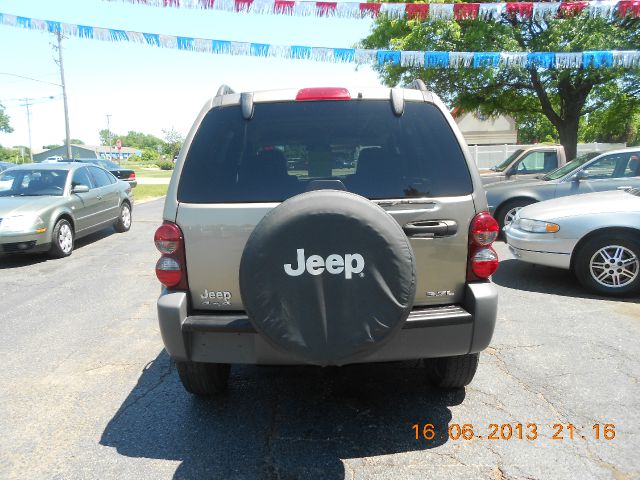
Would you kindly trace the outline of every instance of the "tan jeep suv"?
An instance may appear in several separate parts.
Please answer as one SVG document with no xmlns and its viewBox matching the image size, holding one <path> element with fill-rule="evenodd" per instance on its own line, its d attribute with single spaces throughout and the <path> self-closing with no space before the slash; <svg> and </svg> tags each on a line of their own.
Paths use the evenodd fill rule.
<svg viewBox="0 0 640 480">
<path fill-rule="evenodd" d="M 154 238 L 161 255 L 155 270 L 163 288 L 157 307 L 164 345 L 176 364 L 183 386 L 194 395 L 210 396 L 225 389 L 231 364 L 243 363 L 276 365 L 303 364 L 324 366 L 423 358 L 431 383 L 444 388 L 464 387 L 472 380 L 477 367 L 479 354 L 491 341 L 496 318 L 497 293 L 489 279 L 499 263 L 492 245 L 499 228 L 489 214 L 480 177 L 457 127 L 441 100 L 418 81 L 406 89 L 313 88 L 236 93 L 224 85 L 201 111 L 178 157 L 165 202 L 163 221 Z"/>
</svg>

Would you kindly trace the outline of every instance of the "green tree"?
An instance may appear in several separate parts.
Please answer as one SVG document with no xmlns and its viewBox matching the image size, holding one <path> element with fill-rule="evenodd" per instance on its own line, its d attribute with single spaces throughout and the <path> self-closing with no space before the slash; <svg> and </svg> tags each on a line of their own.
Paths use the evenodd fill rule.
<svg viewBox="0 0 640 480">
<path fill-rule="evenodd" d="M 49 150 L 53 149 L 58 148 L 63 145 L 57 144 L 50 144 L 48 145 L 44 145 L 43 148 L 45 150 Z M 64 145 L 64 142 L 63 143 Z"/>
<path fill-rule="evenodd" d="M 549 69 L 536 67 L 462 68 L 425 68 L 392 64 L 375 67 L 386 85 L 408 84 L 415 78 L 421 78 L 428 87 L 452 105 L 457 105 L 468 111 L 479 110 L 485 114 L 493 115 L 502 113 L 531 119 L 540 114 L 544 115 L 553 126 L 570 159 L 575 156 L 580 120 L 584 116 L 604 109 L 640 93 L 640 70 L 619 68 Z M 421 21 L 417 19 L 393 19 L 383 15 L 378 17 L 369 36 L 362 41 L 362 47 L 371 48 L 430 51 L 487 52 L 513 51 L 528 52 L 580 52 L 588 50 L 634 50 L 640 45 L 640 20 L 625 19 L 613 22 L 607 19 L 591 17 L 586 12 L 569 18 L 545 20 L 518 20 L 503 15 L 499 21 L 472 20 L 454 21 Z M 614 89 L 619 95 L 610 95 Z"/>
<path fill-rule="evenodd" d="M 126 135 L 117 137 L 121 139 L 123 146 L 131 147 L 141 149 L 157 149 L 163 145 L 163 140 L 153 135 L 149 134 L 145 134 L 141 132 L 129 131 Z"/>
<path fill-rule="evenodd" d="M 5 112 L 5 108 L 1 103 L 0 106 L 0 132 L 10 133 L 13 132 L 13 128 L 10 125 L 9 121 L 10 119 L 8 115 L 7 116 Z"/>
<path fill-rule="evenodd" d="M 86 143 L 79 139 L 70 138 L 70 144 L 80 145 L 84 145 Z M 62 144 L 66 144 L 66 140 L 63 140 Z"/>
<path fill-rule="evenodd" d="M 163 149 L 163 153 L 168 156 L 168 160 L 173 161 L 174 157 L 178 154 L 184 142 L 184 137 L 172 127 L 170 130 L 163 130 L 164 139 L 165 143 Z"/>
<path fill-rule="evenodd" d="M 103 129 L 99 131 L 99 133 L 100 145 L 105 146 L 111 145 L 110 144 L 110 138 L 111 140 L 111 144 L 113 144 L 116 137 L 116 135 L 112 132 L 106 129 Z"/>
<path fill-rule="evenodd" d="M 160 155 L 157 151 L 157 150 L 147 148 L 142 151 L 141 159 L 142 161 L 152 163 L 156 163 L 160 161 Z"/>
</svg>

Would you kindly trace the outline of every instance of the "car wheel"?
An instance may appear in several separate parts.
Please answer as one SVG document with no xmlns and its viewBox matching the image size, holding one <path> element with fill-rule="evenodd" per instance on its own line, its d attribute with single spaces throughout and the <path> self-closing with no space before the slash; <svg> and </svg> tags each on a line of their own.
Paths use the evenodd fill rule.
<svg viewBox="0 0 640 480">
<path fill-rule="evenodd" d="M 132 218 L 131 207 L 127 202 L 123 202 L 120 210 L 120 214 L 117 220 L 114 225 L 115 230 L 120 233 L 128 232 L 131 226 Z"/>
<path fill-rule="evenodd" d="M 479 353 L 473 353 L 459 356 L 425 359 L 425 364 L 428 380 L 435 386 L 448 389 L 453 388 L 461 388 L 467 386 L 472 380 L 476 372 L 479 361 Z"/>
<path fill-rule="evenodd" d="M 207 363 L 184 361 L 176 361 L 176 365 L 181 382 L 186 390 L 194 395 L 202 397 L 210 397 L 220 393 L 227 389 L 230 370 L 230 364 L 224 364 Z"/>
<path fill-rule="evenodd" d="M 504 227 L 510 224 L 514 220 L 515 216 L 519 210 L 531 204 L 536 203 L 532 200 L 519 199 L 521 200 L 516 200 L 510 201 L 501 206 L 496 219 L 499 223 L 500 228 L 500 232 L 502 232 Z"/>
<path fill-rule="evenodd" d="M 64 219 L 59 219 L 55 225 L 52 234 L 52 240 L 49 255 L 53 258 L 62 258 L 71 255 L 74 247 L 74 233 L 73 228 L 69 222 Z"/>
<path fill-rule="evenodd" d="M 640 239 L 635 238 L 628 234 L 621 233 L 612 235 L 601 235 L 588 240 L 577 252 L 574 265 L 575 274 L 582 285 L 595 293 L 607 295 L 626 295 L 640 289 Z"/>
</svg>

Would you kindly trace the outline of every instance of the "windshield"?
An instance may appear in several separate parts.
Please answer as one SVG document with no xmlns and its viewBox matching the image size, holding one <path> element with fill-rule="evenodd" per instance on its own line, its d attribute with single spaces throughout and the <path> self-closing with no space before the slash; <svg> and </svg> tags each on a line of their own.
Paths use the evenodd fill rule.
<svg viewBox="0 0 640 480">
<path fill-rule="evenodd" d="M 524 150 L 522 149 L 518 149 L 502 162 L 499 164 L 491 168 L 491 169 L 495 171 L 500 172 L 504 171 Z"/>
<path fill-rule="evenodd" d="M 550 172 L 546 175 L 540 179 L 547 181 L 552 180 L 556 180 L 562 177 L 571 172 L 595 157 L 601 154 L 603 152 L 589 152 L 584 154 L 577 157 L 577 158 L 563 166 L 556 169 Z"/>
<path fill-rule="evenodd" d="M 67 170 L 23 169 L 17 170 L 9 170 L 0 174 L 0 196 L 62 196 L 64 192 L 68 172 Z"/>
</svg>

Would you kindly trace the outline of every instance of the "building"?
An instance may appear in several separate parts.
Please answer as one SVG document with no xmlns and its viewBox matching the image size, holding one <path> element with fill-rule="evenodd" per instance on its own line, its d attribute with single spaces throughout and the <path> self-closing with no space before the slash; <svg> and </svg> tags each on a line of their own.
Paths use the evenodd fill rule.
<svg viewBox="0 0 640 480">
<path fill-rule="evenodd" d="M 456 108 L 451 112 L 468 145 L 494 145 L 517 144 L 517 129 L 515 120 L 511 117 L 506 115 L 501 115 L 494 117 L 488 117 L 483 115 L 478 112 L 466 112 L 460 108 Z"/>
<path fill-rule="evenodd" d="M 97 158 L 102 159 L 125 160 L 134 155 L 141 156 L 141 150 L 123 146 L 120 150 L 116 147 L 83 145 L 71 144 L 72 158 Z M 58 156 L 67 157 L 67 151 L 65 145 L 59 147 L 41 152 L 33 155 L 34 162 L 40 162 L 51 156 Z"/>
</svg>

